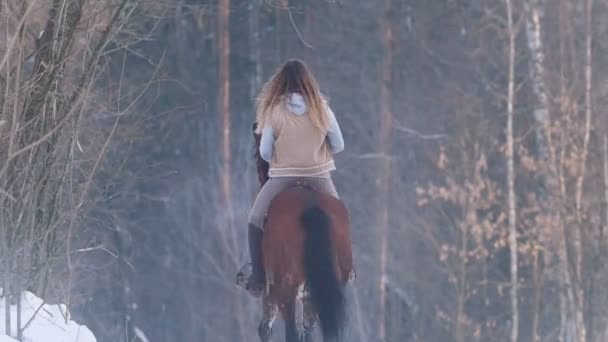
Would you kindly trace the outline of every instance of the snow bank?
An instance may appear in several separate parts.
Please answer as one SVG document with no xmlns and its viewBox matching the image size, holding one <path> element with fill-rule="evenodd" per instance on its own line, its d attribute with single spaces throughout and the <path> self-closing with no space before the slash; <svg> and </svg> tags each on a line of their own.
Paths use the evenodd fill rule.
<svg viewBox="0 0 608 342">
<path fill-rule="evenodd" d="M 7 335 L 0 334 L 0 342 L 18 342 L 18 341 L 12 338 L 5 336 Z"/>
<path fill-rule="evenodd" d="M 43 304 L 43 301 L 30 292 L 24 292 L 22 299 L 22 324 L 24 325 L 33 317 L 33 319 L 24 332 L 24 342 L 96 342 L 95 337 L 86 326 L 82 326 L 70 320 L 66 322 L 65 318 L 66 307 L 62 304 L 57 305 Z M 6 304 L 3 298 L 0 298 L 0 342 L 19 342 L 15 339 L 4 335 L 5 331 L 5 314 Z M 16 305 L 11 306 L 11 322 L 12 326 L 11 333 L 16 336 Z"/>
</svg>

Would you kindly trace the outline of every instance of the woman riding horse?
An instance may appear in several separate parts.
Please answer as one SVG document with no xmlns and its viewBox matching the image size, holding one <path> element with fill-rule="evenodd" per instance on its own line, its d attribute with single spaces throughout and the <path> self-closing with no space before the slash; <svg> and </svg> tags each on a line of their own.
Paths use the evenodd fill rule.
<svg viewBox="0 0 608 342">
<path fill-rule="evenodd" d="M 295 181 L 304 180 L 316 185 L 320 190 L 339 198 L 330 176 L 330 172 L 336 169 L 332 154 L 340 152 L 344 149 L 344 141 L 337 121 L 332 111 L 321 95 L 316 81 L 302 61 L 292 60 L 284 64 L 264 87 L 258 99 L 257 112 L 257 133 L 262 135 L 259 148 L 261 157 L 270 163 L 269 178 L 258 194 L 250 214 L 248 231 L 250 254 L 252 265 L 252 274 L 247 283 L 247 287 L 253 295 L 258 295 L 264 287 L 264 275 L 261 257 L 261 245 L 264 219 L 273 198 Z"/>
<path fill-rule="evenodd" d="M 257 297 L 264 293 L 264 316 L 258 329 L 261 341 L 269 341 L 272 322 L 279 308 L 286 321 L 287 341 L 301 341 L 308 338 L 318 316 L 325 338 L 336 338 L 344 321 L 344 296 L 343 289 L 352 273 L 352 259 L 348 213 L 338 196 L 330 176 L 335 167 L 333 154 L 344 150 L 344 141 L 335 116 L 320 92 L 316 82 L 302 61 L 292 60 L 284 64 L 263 88 L 257 102 L 257 124 L 253 127 L 257 143 L 258 173 L 262 187 L 250 212 L 248 232 L 252 272 L 245 285 L 249 292 Z M 304 331 L 297 330 L 297 303 L 299 299 L 301 319 Z"/>
</svg>

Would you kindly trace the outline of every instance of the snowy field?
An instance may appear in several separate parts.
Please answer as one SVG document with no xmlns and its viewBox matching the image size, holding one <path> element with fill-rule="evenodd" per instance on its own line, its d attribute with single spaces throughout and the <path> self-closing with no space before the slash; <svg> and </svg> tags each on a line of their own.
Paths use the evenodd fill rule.
<svg viewBox="0 0 608 342">
<path fill-rule="evenodd" d="M 23 334 L 23 342 L 97 342 L 91 331 L 86 327 L 69 320 L 66 322 L 65 318 L 66 308 L 63 304 L 56 305 L 44 304 L 42 300 L 29 292 L 24 292 L 22 300 L 22 324 L 24 325 L 31 320 Z M 5 311 L 7 303 L 0 297 L 0 342 L 18 342 L 18 340 L 5 335 Z M 11 335 L 16 336 L 16 306 L 11 306 Z"/>
</svg>

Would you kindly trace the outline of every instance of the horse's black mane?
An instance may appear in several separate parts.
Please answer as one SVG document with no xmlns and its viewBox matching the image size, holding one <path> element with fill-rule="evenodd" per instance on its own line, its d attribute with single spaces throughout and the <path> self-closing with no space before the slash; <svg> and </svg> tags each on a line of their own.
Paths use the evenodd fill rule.
<svg viewBox="0 0 608 342">
<path fill-rule="evenodd" d="M 264 184 L 268 179 L 269 163 L 262 158 L 259 149 L 261 135 L 256 133 L 257 127 L 257 122 L 255 122 L 252 127 L 254 138 L 254 155 L 256 162 L 256 170 L 258 174 L 258 178 L 261 184 Z"/>
</svg>

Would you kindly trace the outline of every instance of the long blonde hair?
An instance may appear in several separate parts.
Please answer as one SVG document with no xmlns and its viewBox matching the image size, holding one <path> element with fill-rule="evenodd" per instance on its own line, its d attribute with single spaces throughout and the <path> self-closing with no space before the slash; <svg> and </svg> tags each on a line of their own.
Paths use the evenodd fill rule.
<svg viewBox="0 0 608 342">
<path fill-rule="evenodd" d="M 308 115 L 315 127 L 322 131 L 326 131 L 329 125 L 329 120 L 325 100 L 320 92 L 318 84 L 311 73 L 303 62 L 297 59 L 293 59 L 288 61 L 278 69 L 278 70 L 264 86 L 260 94 L 257 99 L 256 117 L 257 123 L 257 133 L 260 134 L 264 126 L 271 118 L 269 118 L 275 106 L 279 104 L 283 97 L 291 93 L 300 93 L 305 99 L 308 109 Z"/>
</svg>

